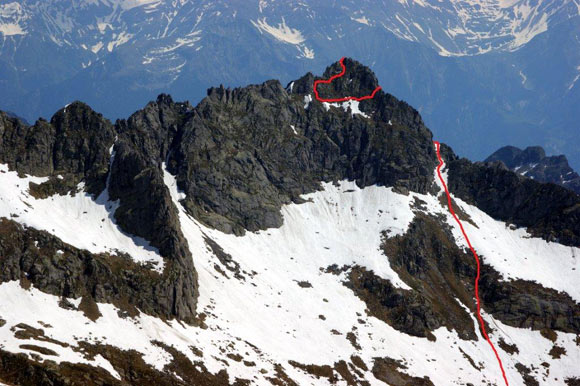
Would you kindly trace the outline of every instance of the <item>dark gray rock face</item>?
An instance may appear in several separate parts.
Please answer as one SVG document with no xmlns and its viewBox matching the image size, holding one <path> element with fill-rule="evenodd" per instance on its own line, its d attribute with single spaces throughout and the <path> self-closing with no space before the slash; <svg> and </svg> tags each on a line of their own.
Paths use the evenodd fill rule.
<svg viewBox="0 0 580 386">
<path fill-rule="evenodd" d="M 57 296 L 78 298 L 89 297 L 99 302 L 113 303 L 122 310 L 131 314 L 136 313 L 135 306 L 146 313 L 166 318 L 173 318 L 177 316 L 172 310 L 173 295 L 167 291 L 166 274 L 160 274 L 146 266 L 141 266 L 125 255 L 92 254 L 85 250 L 80 250 L 62 242 L 62 241 L 46 232 L 24 227 L 11 220 L 0 218 L 0 282 L 18 280 L 34 284 L 35 288 Z"/>
<path fill-rule="evenodd" d="M 55 186 L 65 184 L 71 187 L 82 181 L 86 183 L 86 190 L 92 194 L 98 194 L 103 190 L 108 171 L 109 157 L 109 149 L 113 145 L 115 134 L 113 127 L 110 122 L 81 102 L 75 102 L 57 112 L 49 122 L 42 120 L 37 121 L 34 126 L 28 126 L 18 119 L 12 118 L 3 113 L 0 114 L 0 162 L 5 163 L 18 172 L 38 176 L 62 176 L 64 182 L 48 181 L 46 186 Z"/>
<path fill-rule="evenodd" d="M 161 95 L 155 103 L 151 103 L 143 110 L 130 117 L 128 121 L 118 121 L 116 127 L 119 136 L 114 149 L 115 153 L 111 168 L 109 183 L 109 195 L 112 200 L 119 200 L 119 206 L 115 213 L 115 218 L 121 228 L 134 235 L 142 237 L 158 248 L 165 261 L 166 265 L 160 290 L 166 302 L 162 305 L 178 318 L 193 321 L 197 295 L 197 275 L 189 249 L 180 228 L 178 213 L 163 179 L 163 161 L 167 156 L 168 149 L 176 133 L 176 125 L 177 113 L 186 111 L 188 104 L 173 104 L 170 97 Z"/>
<path fill-rule="evenodd" d="M 374 112 L 372 119 L 346 112 L 341 108 L 330 107 L 329 111 L 315 99 L 305 108 L 305 97 L 312 87 L 313 75 L 309 74 L 284 89 L 278 81 L 268 81 L 261 85 L 232 90 L 221 88 L 210 89 L 207 96 L 195 109 L 192 117 L 183 124 L 182 139 L 169 155 L 170 170 L 176 170 L 179 187 L 188 194 L 184 204 L 191 214 L 210 225 L 225 231 L 240 233 L 247 229 L 251 231 L 281 225 L 280 206 L 299 199 L 299 195 L 319 189 L 320 181 L 354 180 L 362 187 L 376 184 L 399 187 L 425 193 L 432 188 L 435 162 L 431 133 L 424 125 L 418 113 L 408 105 L 381 91 L 373 100 L 360 102 L 361 111 Z M 347 58 L 347 78 L 358 87 L 369 89 L 376 84 L 376 79 L 369 69 Z M 341 71 L 336 63 L 327 69 L 326 74 Z M 351 92 L 343 86 L 337 86 L 336 93 Z"/>
<path fill-rule="evenodd" d="M 26 119 L 20 116 L 13 112 L 9 111 L 4 111 L 4 112 L 7 116 L 11 118 L 15 118 L 21 121 L 24 125 L 28 125 L 29 126 L 30 124 Z"/>
<path fill-rule="evenodd" d="M 447 163 L 449 168 L 448 182 L 450 191 L 458 197 L 469 203 L 473 204 L 495 218 L 528 228 L 532 234 L 553 241 L 557 241 L 566 245 L 580 246 L 580 197 L 572 191 L 553 184 L 543 184 L 521 176 L 509 170 L 501 163 L 488 164 L 472 163 L 464 159 L 451 158 Z"/>
<path fill-rule="evenodd" d="M 121 229 L 129 234 L 142 237 L 158 248 L 165 261 L 165 272 L 156 280 L 142 280 L 139 289 L 131 299 L 130 304 L 149 304 L 141 309 L 147 312 L 169 318 L 174 317 L 190 322 L 194 320 L 197 291 L 197 278 L 191 255 L 180 229 L 176 210 L 163 180 L 162 161 L 166 155 L 173 122 L 171 116 L 175 111 L 167 112 L 168 103 L 177 108 L 167 96 L 161 96 L 157 103 L 152 103 L 127 121 L 120 121 L 114 126 L 82 103 L 74 103 L 56 113 L 50 123 L 40 120 L 33 126 L 27 126 L 2 114 L 0 124 L 0 160 L 21 173 L 51 177 L 46 183 L 30 187 L 33 194 L 43 197 L 57 193 L 64 194 L 75 190 L 78 183 L 85 182 L 86 191 L 96 196 L 104 190 L 108 176 L 110 200 L 119 200 L 120 206 L 114 214 L 117 223 Z M 59 290 L 33 275 L 31 280 L 40 289 L 62 296 L 69 296 L 63 289 Z M 103 270 L 94 273 L 101 280 L 123 280 Z M 81 265 L 74 265 L 69 268 L 75 277 L 81 279 L 86 269 Z M 54 270 L 53 282 L 66 282 L 66 271 Z M 111 296 L 99 296 L 92 290 L 85 293 L 99 301 L 111 301 Z M 40 259 L 37 263 L 50 270 L 50 261 Z M 127 272 L 139 271 L 139 266 L 133 265 Z M 114 162 L 110 166 L 113 144 L 115 155 Z M 129 286 L 131 280 L 127 279 L 124 284 Z"/>
<path fill-rule="evenodd" d="M 533 282 L 522 280 L 517 280 L 506 282 L 501 280 L 500 274 L 489 266 L 483 265 L 480 287 L 481 296 L 485 309 L 501 321 L 512 326 L 522 328 L 531 328 L 535 330 L 549 329 L 578 334 L 580 330 L 580 305 L 567 294 L 550 289 Z"/>
<path fill-rule="evenodd" d="M 529 147 L 524 150 L 511 146 L 507 146 L 500 149 L 487 158 L 484 162 L 490 162 L 501 161 L 511 170 L 525 176 L 540 182 L 550 182 L 562 186 L 580 194 L 580 176 L 569 166 L 567 158 L 563 155 L 551 156 L 546 156 L 544 149 L 538 146 L 533 147 Z"/>
</svg>

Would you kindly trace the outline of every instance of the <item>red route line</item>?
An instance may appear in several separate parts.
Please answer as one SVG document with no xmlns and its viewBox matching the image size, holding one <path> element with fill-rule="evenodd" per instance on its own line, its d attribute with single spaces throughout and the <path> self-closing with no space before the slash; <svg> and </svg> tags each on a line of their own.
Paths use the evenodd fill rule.
<svg viewBox="0 0 580 386">
<path fill-rule="evenodd" d="M 345 58 L 343 56 L 340 60 L 340 64 L 342 68 L 341 73 L 332 76 L 326 80 L 318 80 L 314 81 L 313 89 L 316 99 L 321 102 L 327 102 L 331 103 L 338 102 L 343 102 L 351 100 L 360 101 L 374 98 L 375 94 L 382 88 L 379 86 L 369 95 L 364 96 L 360 97 L 355 97 L 331 98 L 327 99 L 325 98 L 321 98 L 318 93 L 317 87 L 319 83 L 326 84 L 330 84 L 334 80 L 344 75 L 346 71 L 346 68 L 343 62 Z"/>
<path fill-rule="evenodd" d="M 482 333 L 492 349 L 498 361 L 506 386 L 509 386 L 505 371 L 502 362 L 496 349 L 487 334 L 482 316 L 480 310 L 479 284 L 480 274 L 480 260 L 469 239 L 460 220 L 453 209 L 451 197 L 449 191 L 441 173 L 441 168 L 444 163 L 440 154 L 440 143 L 437 141 L 433 141 L 436 147 L 437 155 L 439 162 L 437 169 L 438 176 L 444 188 L 447 198 L 449 210 L 455 220 L 458 224 L 465 239 L 475 259 L 477 267 L 477 274 L 475 280 L 475 293 L 477 305 L 477 315 Z"/>
</svg>

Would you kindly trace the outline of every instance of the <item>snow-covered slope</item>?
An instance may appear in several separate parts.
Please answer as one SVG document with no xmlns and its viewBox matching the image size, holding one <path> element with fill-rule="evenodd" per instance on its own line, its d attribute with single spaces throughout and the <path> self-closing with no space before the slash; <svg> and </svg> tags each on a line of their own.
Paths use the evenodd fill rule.
<svg viewBox="0 0 580 386">
<path fill-rule="evenodd" d="M 401 288 L 410 288 L 393 270 L 381 246 L 383 231 L 391 237 L 405 234 L 417 211 L 443 217 L 460 245 L 464 245 L 458 229 L 437 195 L 395 193 L 392 188 L 373 186 L 362 189 L 352 182 L 325 183 L 322 190 L 304 196 L 306 203 L 283 206 L 284 226 L 239 236 L 225 234 L 205 226 L 188 215 L 180 203 L 185 194 L 179 191 L 174 177 L 165 170 L 164 180 L 179 211 L 179 221 L 198 271 L 200 292 L 198 312 L 205 314 L 204 327 L 194 327 L 141 314 L 133 318 L 124 318 L 112 304 L 97 304 L 102 315 L 92 322 L 79 311 L 59 308 L 59 298 L 13 282 L 0 283 L 0 316 L 6 322 L 0 325 L 0 348 L 9 352 L 34 354 L 39 361 L 85 363 L 100 367 L 118 379 L 122 378 L 109 361 L 99 355 L 90 358 L 75 348 L 82 340 L 142 352 L 144 361 L 160 371 L 171 362 L 171 355 L 155 342 L 161 342 L 178 350 L 193 362 L 201 361 L 211 374 L 226 369 L 231 383 L 236 378 L 249 379 L 251 384 L 268 385 L 280 364 L 289 378 L 301 385 L 331 383 L 331 379 L 306 371 L 298 365 L 332 366 L 341 361 L 348 363 L 356 383 L 366 380 L 372 385 L 381 384 L 371 364 L 378 358 L 390 358 L 401 363 L 400 372 L 416 377 L 427 377 L 436 385 L 461 384 L 503 384 L 494 355 L 484 339 L 462 340 L 455 331 L 442 327 L 434 331 L 435 340 L 410 336 L 369 315 L 366 304 L 344 285 L 345 273 L 335 274 L 326 270 L 330 266 L 361 266 Z M 580 300 L 580 293 L 574 283 L 580 279 L 579 248 L 566 247 L 530 237 L 524 229 L 513 230 L 506 224 L 494 220 L 476 208 L 456 199 L 457 203 L 471 218 L 474 225 L 466 224 L 466 230 L 483 261 L 501 272 L 505 279 L 522 278 L 570 294 L 576 301 Z M 489 334 L 496 344 L 501 339 L 518 351 L 499 349 L 511 385 L 524 385 L 522 365 L 542 384 L 564 384 L 564 379 L 579 376 L 580 348 L 575 334 L 559 333 L 553 342 L 537 331 L 512 327 L 483 314 L 493 331 Z M 29 178 L 21 178 L 3 170 L 0 194 L 4 212 L 18 207 L 17 200 L 26 200 L 27 209 L 11 219 L 26 225 L 43 228 L 82 248 L 92 242 L 97 249 L 105 236 L 117 249 L 127 248 L 130 243 L 117 234 L 110 223 L 104 231 L 83 234 L 83 244 L 59 230 L 50 229 L 55 220 L 42 215 L 44 203 L 25 196 Z M 80 193 L 75 197 L 59 197 L 66 210 L 55 212 L 60 222 L 84 229 L 94 229 L 93 217 L 99 217 L 98 206 Z M 21 340 L 16 333 L 24 328 L 21 323 L 44 331 L 44 338 Z M 147 251 L 126 249 L 137 261 L 152 258 Z M 556 345 L 566 351 L 560 357 L 548 355 Z M 337 368 L 329 370 L 343 385 L 346 381 Z M 417 199 L 423 202 L 422 210 L 413 205 Z M 82 299 L 68 299 L 77 307 Z M 31 222 L 33 218 L 43 219 L 43 224 Z M 90 216 L 78 216 L 89 209 Z M 50 351 L 39 352 L 38 346 Z"/>
</svg>

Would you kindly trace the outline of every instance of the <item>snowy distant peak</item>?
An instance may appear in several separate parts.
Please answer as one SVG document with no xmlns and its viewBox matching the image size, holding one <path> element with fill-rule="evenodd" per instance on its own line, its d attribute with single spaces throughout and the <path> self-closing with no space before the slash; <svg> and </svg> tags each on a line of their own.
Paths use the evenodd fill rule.
<svg viewBox="0 0 580 386">
<path fill-rule="evenodd" d="M 110 52 L 134 39 L 147 40 L 176 36 L 181 37 L 192 32 L 191 28 L 203 21 L 215 26 L 222 25 L 225 17 L 242 23 L 249 22 L 262 34 L 285 44 L 297 46 L 299 58 L 314 59 L 314 49 L 308 38 L 325 36 L 330 40 L 342 36 L 341 30 L 349 22 L 360 28 L 384 28 L 402 39 L 421 43 L 430 46 L 443 56 L 475 55 L 496 50 L 516 50 L 554 24 L 579 15 L 580 7 L 577 0 L 548 1 L 541 0 L 399 0 L 395 2 L 365 1 L 353 1 L 332 5 L 322 4 L 312 1 L 289 1 L 281 2 L 262 0 L 247 2 L 206 1 L 201 3 L 188 0 L 85 0 L 71 4 L 65 0 L 27 1 L 0 4 L 0 36 L 13 37 L 31 33 L 36 37 L 47 38 L 60 46 L 65 45 L 97 54 Z M 327 23 L 329 17 L 339 24 Z"/>
<path fill-rule="evenodd" d="M 401 38 L 431 45 L 443 56 L 460 56 L 480 54 L 496 50 L 517 50 L 536 36 L 548 30 L 549 26 L 580 15 L 580 6 L 573 0 L 553 1 L 539 0 L 398 0 L 384 15 L 383 26 Z"/>
</svg>

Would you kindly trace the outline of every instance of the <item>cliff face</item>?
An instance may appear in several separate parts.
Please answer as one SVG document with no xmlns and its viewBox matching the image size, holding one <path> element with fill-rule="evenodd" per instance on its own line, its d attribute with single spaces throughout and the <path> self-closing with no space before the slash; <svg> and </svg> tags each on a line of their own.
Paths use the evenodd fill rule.
<svg viewBox="0 0 580 386">
<path fill-rule="evenodd" d="M 465 352 L 482 339 L 472 322 L 475 267 L 440 200 L 441 188 L 433 176 L 437 163 L 432 135 L 415 109 L 381 90 L 370 100 L 323 104 L 313 98 L 313 82 L 341 72 L 338 61 L 327 68 L 321 79 L 309 73 L 284 87 L 277 80 L 235 89 L 211 88 L 198 106 L 175 102 L 166 94 L 126 119 L 111 123 L 79 101 L 59 110 L 49 122 L 40 120 L 31 126 L 0 112 L 0 160 L 4 181 L 13 185 L 0 191 L 0 290 L 15 280 L 23 287 L 59 297 L 59 313 L 81 311 L 90 321 L 122 324 L 128 319 L 147 332 L 140 336 L 148 346 L 139 348 L 107 340 L 72 345 L 89 356 L 101 355 L 111 363 L 117 374 L 87 366 L 93 384 L 153 380 L 160 384 L 196 383 L 215 384 L 233 383 L 226 373 L 215 370 L 230 360 L 232 375 L 244 374 L 236 365 L 272 367 L 259 375 L 277 384 L 293 384 L 292 376 L 308 374 L 331 384 L 342 378 L 351 384 L 402 379 L 429 384 L 437 378 L 414 378 L 404 373 L 405 365 L 372 350 L 362 331 L 380 335 L 371 316 L 393 327 L 401 339 L 418 338 L 435 345 L 443 327 L 461 343 L 459 358 L 485 374 Z M 527 229 L 537 243 L 547 240 L 574 247 L 580 245 L 580 197 L 567 189 L 522 177 L 498 163 L 473 163 L 457 157 L 449 147 L 441 146 L 450 188 L 466 220 L 483 236 L 507 237 L 528 248 L 531 244 L 512 229 L 499 230 L 488 225 L 498 219 Z M 481 289 L 484 310 L 510 328 L 531 328 L 547 334 L 580 334 L 580 307 L 566 280 L 560 283 L 504 270 L 496 255 L 511 256 L 511 245 L 488 250 L 484 242 L 475 247 L 484 249 Z M 301 320 L 295 299 L 326 298 L 308 311 L 321 310 L 316 320 L 322 323 L 334 310 L 325 304 L 337 293 L 358 310 L 349 331 L 303 326 L 304 337 L 322 334 L 321 342 L 335 345 L 334 337 L 345 334 L 350 352 L 323 365 L 311 365 L 299 358 L 284 359 L 269 345 L 258 347 L 238 326 L 245 314 L 262 310 L 260 327 L 282 340 L 277 319 L 268 319 L 272 303 Z M 347 57 L 345 75 L 317 89 L 322 98 L 369 95 L 379 84 L 373 72 Z M 27 383 L 12 375 L 11 366 L 25 366 L 33 376 L 60 382 L 77 381 L 83 367 L 41 366 L 34 359 L 1 351 L 0 381 Z M 570 249 L 548 243 L 545 258 L 560 258 L 566 271 Z M 12 333 L 46 341 L 45 332 L 10 325 Z M 205 356 L 193 346 L 209 352 L 227 341 L 245 342 L 248 346 L 230 352 L 233 344 Z M 152 365 L 144 353 L 161 352 L 165 365 Z M 205 341 L 197 334 L 215 334 L 211 338 Z M 294 294 L 311 289 L 317 295 Z M 252 360 L 247 350 L 261 353 Z"/>
</svg>

